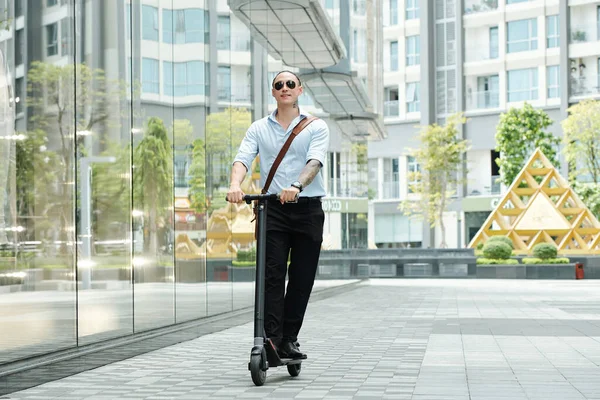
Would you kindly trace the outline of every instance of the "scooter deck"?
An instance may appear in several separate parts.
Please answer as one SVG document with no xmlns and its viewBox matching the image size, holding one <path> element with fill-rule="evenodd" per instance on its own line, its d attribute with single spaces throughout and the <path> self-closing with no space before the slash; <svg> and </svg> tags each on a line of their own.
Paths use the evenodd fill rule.
<svg viewBox="0 0 600 400">
<path fill-rule="evenodd" d="M 268 338 L 265 344 L 265 348 L 267 355 L 267 359 L 270 367 L 286 366 L 287 365 L 299 364 L 307 358 L 300 359 L 284 358 L 280 358 L 273 344 Z"/>
</svg>

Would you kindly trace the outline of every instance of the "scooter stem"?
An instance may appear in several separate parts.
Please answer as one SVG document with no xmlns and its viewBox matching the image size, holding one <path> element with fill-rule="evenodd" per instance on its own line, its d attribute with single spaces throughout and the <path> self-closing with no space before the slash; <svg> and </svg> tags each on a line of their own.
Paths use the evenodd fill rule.
<svg viewBox="0 0 600 400">
<path fill-rule="evenodd" d="M 255 345 L 263 345 L 265 337 L 264 324 L 265 281 L 266 267 L 266 222 L 267 200 L 258 201 L 258 227 L 257 248 L 256 271 L 255 304 L 255 322 L 254 331 Z M 260 340 L 260 343 L 256 343 Z"/>
</svg>

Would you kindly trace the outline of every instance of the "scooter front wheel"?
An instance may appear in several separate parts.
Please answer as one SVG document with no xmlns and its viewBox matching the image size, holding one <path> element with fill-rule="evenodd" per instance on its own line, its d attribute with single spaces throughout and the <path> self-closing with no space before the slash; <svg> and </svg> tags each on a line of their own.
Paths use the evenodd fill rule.
<svg viewBox="0 0 600 400">
<path fill-rule="evenodd" d="M 296 363 L 298 364 L 291 364 L 287 365 L 288 372 L 292 377 L 296 377 L 300 374 L 301 368 L 301 363 Z"/>
<path fill-rule="evenodd" d="M 262 368 L 263 363 L 260 354 L 252 354 L 250 360 L 250 368 L 251 376 L 253 383 L 257 386 L 261 386 L 265 384 L 266 378 L 266 372 Z"/>
</svg>

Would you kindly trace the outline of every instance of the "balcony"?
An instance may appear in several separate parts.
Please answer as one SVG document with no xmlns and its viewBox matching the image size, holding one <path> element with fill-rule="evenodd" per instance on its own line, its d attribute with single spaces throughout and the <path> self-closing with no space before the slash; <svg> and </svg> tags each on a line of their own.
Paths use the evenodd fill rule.
<svg viewBox="0 0 600 400">
<path fill-rule="evenodd" d="M 240 37 L 232 37 L 226 36 L 217 38 L 217 48 L 220 50 L 243 51 L 250 51 L 250 38 Z"/>
<path fill-rule="evenodd" d="M 569 39 L 571 44 L 581 43 L 585 43 L 594 42 L 600 40 L 600 23 L 592 24 L 580 24 L 574 23 L 571 27 Z"/>
<path fill-rule="evenodd" d="M 388 101 L 384 102 L 384 117 L 398 117 L 399 115 L 399 102 L 398 100 L 394 100 L 392 101 Z"/>
<path fill-rule="evenodd" d="M 598 76 L 596 83 L 587 83 L 584 81 L 578 81 L 576 80 L 572 81 L 570 89 L 570 96 L 574 98 L 579 97 L 583 98 L 592 97 L 600 97 L 600 76 Z"/>
<path fill-rule="evenodd" d="M 382 199 L 399 199 L 400 197 L 400 189 L 399 182 L 397 181 L 392 181 L 386 182 L 384 181 L 382 185 L 383 187 L 382 195 Z"/>
<path fill-rule="evenodd" d="M 501 177 L 497 175 L 493 176 L 490 176 L 487 181 L 482 182 L 480 181 L 469 184 L 469 191 L 468 196 L 488 196 L 497 195 L 501 194 L 501 183 L 496 181 Z"/>
<path fill-rule="evenodd" d="M 319 0 L 292 0 L 284 1 L 248 0 L 228 0 L 228 4 L 234 15 L 242 21 L 250 30 L 253 39 L 265 47 L 270 55 L 276 59 L 282 60 L 284 64 L 298 68 L 319 69 L 335 65 L 346 56 L 346 49 L 331 23 L 330 19 Z"/>
<path fill-rule="evenodd" d="M 499 91 L 476 91 L 468 93 L 467 100 L 466 109 L 470 111 L 473 110 L 492 109 L 499 108 Z"/>
<path fill-rule="evenodd" d="M 494 11 L 498 9 L 498 0 L 465 0 L 465 7 L 464 11 L 465 15 L 477 13 L 481 12 Z"/>
</svg>

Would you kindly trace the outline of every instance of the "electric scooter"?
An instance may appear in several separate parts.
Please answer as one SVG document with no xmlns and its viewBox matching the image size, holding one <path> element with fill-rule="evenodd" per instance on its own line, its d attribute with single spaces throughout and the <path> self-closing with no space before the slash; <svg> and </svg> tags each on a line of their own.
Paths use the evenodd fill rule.
<svg viewBox="0 0 600 400">
<path fill-rule="evenodd" d="M 243 200 L 249 205 L 253 200 L 258 202 L 257 218 L 258 220 L 257 251 L 254 318 L 254 345 L 251 351 L 250 360 L 248 366 L 253 383 L 257 386 L 261 386 L 265 383 L 267 370 L 271 368 L 282 366 L 287 366 L 288 373 L 293 377 L 300 375 L 302 359 L 280 358 L 275 346 L 270 339 L 266 337 L 264 329 L 265 276 L 266 264 L 266 221 L 268 200 L 278 200 L 280 195 L 274 194 L 257 194 L 255 195 L 244 195 Z"/>
</svg>

